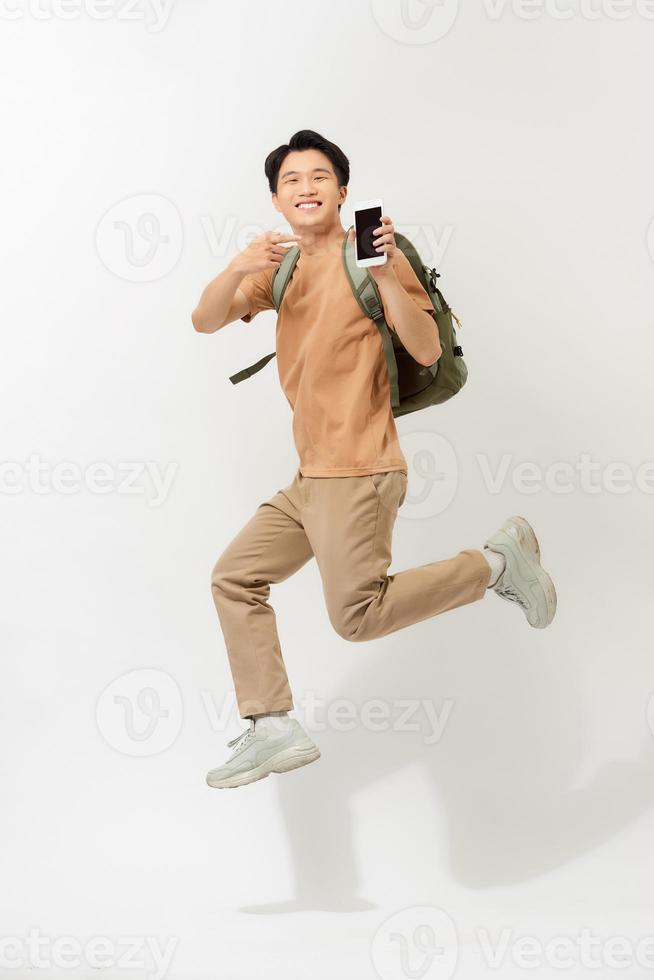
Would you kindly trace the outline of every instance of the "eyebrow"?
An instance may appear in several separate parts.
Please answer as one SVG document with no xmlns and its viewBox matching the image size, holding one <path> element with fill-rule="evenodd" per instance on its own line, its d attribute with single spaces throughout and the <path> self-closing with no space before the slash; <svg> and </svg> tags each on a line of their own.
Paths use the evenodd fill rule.
<svg viewBox="0 0 654 980">
<path fill-rule="evenodd" d="M 331 171 L 325 168 L 314 168 L 313 173 L 319 172 L 323 172 L 331 175 Z M 287 171 L 281 176 L 280 180 L 289 175 L 294 175 L 300 173 L 299 171 Z"/>
</svg>

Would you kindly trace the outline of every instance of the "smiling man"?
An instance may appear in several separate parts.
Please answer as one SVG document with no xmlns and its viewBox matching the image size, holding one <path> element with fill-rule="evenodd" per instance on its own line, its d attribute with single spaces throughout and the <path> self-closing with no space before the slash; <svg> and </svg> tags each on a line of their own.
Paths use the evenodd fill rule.
<svg viewBox="0 0 654 980">
<path fill-rule="evenodd" d="M 449 558 L 389 575 L 393 527 L 407 493 L 408 467 L 400 445 L 391 404 L 389 380 L 379 328 L 358 306 L 342 264 L 342 247 L 347 233 L 339 220 L 349 181 L 349 161 L 341 149 L 312 130 L 303 130 L 268 155 L 264 167 L 275 209 L 290 223 L 291 235 L 267 231 L 252 241 L 205 289 L 191 318 L 196 331 L 211 334 L 239 318 L 248 324 L 260 311 L 273 309 L 272 280 L 290 242 L 299 246 L 299 256 L 277 317 L 276 350 L 279 381 L 293 413 L 293 436 L 300 463 L 292 482 L 263 503 L 223 552 L 212 570 L 212 593 L 227 649 L 240 715 L 251 723 L 229 746 L 235 750 L 223 765 L 206 775 L 210 787 L 237 787 L 276 772 L 285 772 L 316 760 L 321 752 L 297 720 L 289 716 L 293 702 L 269 596 L 271 584 L 282 582 L 315 556 L 331 625 L 342 638 L 359 642 L 377 638 L 484 597 L 488 588 L 522 608 L 531 626 L 546 627 L 555 615 L 556 596 L 550 576 L 540 566 L 540 550 L 532 528 L 523 518 L 512 517 L 480 548 L 468 548 Z M 412 356 L 423 365 L 432 365 L 442 354 L 431 300 L 395 240 L 392 218 L 384 214 L 376 231 L 375 248 L 388 256 L 385 265 L 369 267 L 381 297 L 386 321 Z"/>
</svg>

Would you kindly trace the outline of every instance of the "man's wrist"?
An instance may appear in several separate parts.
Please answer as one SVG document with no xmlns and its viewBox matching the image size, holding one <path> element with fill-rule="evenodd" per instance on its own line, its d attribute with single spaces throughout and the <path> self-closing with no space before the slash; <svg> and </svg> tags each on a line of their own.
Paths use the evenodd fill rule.
<svg viewBox="0 0 654 980">
<path fill-rule="evenodd" d="M 245 276 L 245 272 L 239 268 L 238 263 L 238 256 L 236 256 L 226 265 L 225 271 L 229 273 L 233 277 L 236 279 L 237 277 L 239 281 Z"/>
<path fill-rule="evenodd" d="M 402 286 L 394 266 L 390 266 L 388 270 L 386 270 L 380 274 L 376 281 L 380 287 L 388 287 L 393 288 L 393 286 Z"/>
<path fill-rule="evenodd" d="M 385 298 L 396 294 L 399 290 L 404 291 L 404 288 L 394 268 L 390 268 L 388 272 L 384 272 L 379 278 L 375 280 L 380 294 Z"/>
</svg>

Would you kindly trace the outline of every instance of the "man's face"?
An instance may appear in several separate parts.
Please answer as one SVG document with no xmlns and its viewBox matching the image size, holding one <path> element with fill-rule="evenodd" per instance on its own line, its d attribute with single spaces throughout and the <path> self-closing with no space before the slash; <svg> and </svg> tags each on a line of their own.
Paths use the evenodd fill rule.
<svg viewBox="0 0 654 980">
<path fill-rule="evenodd" d="M 338 206 L 344 202 L 347 195 L 347 187 L 339 188 L 337 178 L 329 158 L 319 150 L 290 151 L 283 161 L 279 173 L 276 194 L 273 194 L 273 203 L 289 222 L 293 228 L 314 228 L 318 230 L 324 230 L 339 222 Z M 318 202 L 313 206 L 303 206 L 310 202 Z"/>
</svg>

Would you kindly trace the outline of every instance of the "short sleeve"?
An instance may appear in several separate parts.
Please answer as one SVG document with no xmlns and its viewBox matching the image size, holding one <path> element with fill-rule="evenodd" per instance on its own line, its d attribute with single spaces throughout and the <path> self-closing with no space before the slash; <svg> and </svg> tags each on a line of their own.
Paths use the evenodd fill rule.
<svg viewBox="0 0 654 980">
<path fill-rule="evenodd" d="M 249 306 L 249 313 L 240 318 L 248 324 L 259 312 L 275 308 L 272 295 L 272 277 L 276 268 L 271 266 L 270 270 L 249 274 L 243 277 L 238 287 L 247 298 Z"/>
<path fill-rule="evenodd" d="M 398 248 L 397 258 L 395 268 L 398 279 L 405 290 L 418 306 L 419 308 L 428 312 L 433 312 L 434 308 L 430 297 L 422 285 L 405 254 Z M 387 322 L 390 328 L 394 329 L 393 324 L 389 320 L 385 303 L 384 305 L 384 311 Z"/>
</svg>

